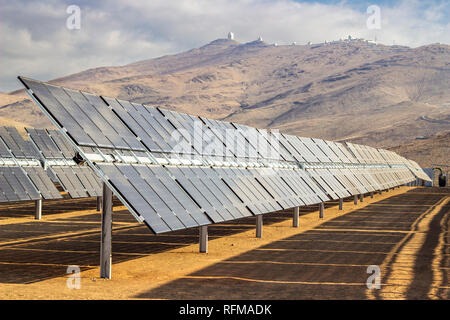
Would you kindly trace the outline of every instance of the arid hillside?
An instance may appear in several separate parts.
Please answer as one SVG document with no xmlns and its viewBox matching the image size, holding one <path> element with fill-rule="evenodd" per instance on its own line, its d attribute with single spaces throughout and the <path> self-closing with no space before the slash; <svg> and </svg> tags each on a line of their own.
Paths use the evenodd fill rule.
<svg viewBox="0 0 450 320">
<path fill-rule="evenodd" d="M 178 54 L 138 62 L 123 66 L 95 68 L 54 80 L 49 82 L 95 93 L 210 117 L 238 122 L 263 128 L 270 128 L 293 134 L 337 140 L 347 140 L 379 147 L 392 147 L 415 143 L 421 138 L 425 148 L 435 135 L 450 132 L 450 46 L 437 44 L 414 48 L 395 46 L 375 45 L 358 40 L 308 45 L 286 46 L 275 46 L 259 41 L 242 44 L 232 40 L 218 39 L 202 47 Z M 28 98 L 23 89 L 12 93 L 0 95 L 0 117 L 36 127 L 52 126 L 48 120 Z"/>
<path fill-rule="evenodd" d="M 432 139 L 418 140 L 414 142 L 393 147 L 391 150 L 417 162 L 423 167 L 432 167 L 432 165 L 438 166 L 447 165 L 448 167 L 442 166 L 450 171 L 450 131 L 446 133 L 438 135 Z"/>
</svg>

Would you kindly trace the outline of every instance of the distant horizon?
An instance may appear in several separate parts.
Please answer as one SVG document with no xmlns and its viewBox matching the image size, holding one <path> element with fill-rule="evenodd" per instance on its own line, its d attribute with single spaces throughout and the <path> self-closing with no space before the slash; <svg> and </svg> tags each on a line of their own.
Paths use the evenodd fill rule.
<svg viewBox="0 0 450 320">
<path fill-rule="evenodd" d="M 167 2 L 162 0 L 123 2 L 113 0 L 96 2 L 81 0 L 74 4 L 72 0 L 56 0 L 50 3 L 40 0 L 34 1 L 32 5 L 24 0 L 11 2 L 0 0 L 0 69 L 0 92 L 6 93 L 17 90 L 20 86 L 15 77 L 20 74 L 28 75 L 46 81 L 101 66 L 120 66 L 135 62 L 183 52 L 201 46 L 209 40 L 233 31 L 238 41 L 245 43 L 257 39 L 260 35 L 265 42 L 286 45 L 295 42 L 300 45 L 310 41 L 315 44 L 325 41 L 335 41 L 348 36 L 370 40 L 376 39 L 379 44 L 405 46 L 413 48 L 436 43 L 450 44 L 450 2 L 439 0 L 428 1 L 424 4 L 416 0 L 376 1 L 354 0 L 343 1 L 331 0 L 268 0 L 236 1 L 218 0 L 212 1 L 192 0 L 188 2 Z"/>
</svg>

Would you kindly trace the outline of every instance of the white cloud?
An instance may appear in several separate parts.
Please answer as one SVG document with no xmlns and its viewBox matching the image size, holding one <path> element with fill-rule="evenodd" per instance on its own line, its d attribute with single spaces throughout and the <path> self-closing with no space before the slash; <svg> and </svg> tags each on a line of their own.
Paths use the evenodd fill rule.
<svg viewBox="0 0 450 320">
<path fill-rule="evenodd" d="M 437 42 L 450 43 L 450 25 L 448 21 L 449 5 L 447 1 L 433 2 L 426 6 L 415 0 L 400 1 L 393 6 L 385 7 L 381 5 L 381 30 L 368 30 L 366 26 L 367 12 L 352 8 L 352 1 L 344 1 L 334 5 L 296 2 L 289 0 L 187 0 L 169 1 L 164 0 L 140 1 L 86 1 L 59 0 L 30 2 L 23 0 L 3 3 L 0 19 L 0 90 L 10 90 L 19 87 L 15 77 L 20 74 L 46 80 L 97 66 L 124 64 L 190 49 L 226 35 L 230 31 L 235 32 L 235 39 L 241 42 L 251 41 L 262 35 L 265 41 L 281 44 L 316 42 L 339 39 L 348 35 L 373 39 L 376 34 L 378 41 L 391 45 L 394 40 L 397 44 L 416 46 Z M 65 27 L 67 18 L 66 7 L 71 4 L 77 4 L 81 9 L 81 30 L 69 30 Z"/>
</svg>

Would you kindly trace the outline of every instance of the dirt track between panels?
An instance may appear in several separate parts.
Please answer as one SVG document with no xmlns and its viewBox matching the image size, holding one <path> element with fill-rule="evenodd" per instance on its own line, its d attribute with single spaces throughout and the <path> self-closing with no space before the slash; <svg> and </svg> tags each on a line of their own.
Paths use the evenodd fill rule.
<svg viewBox="0 0 450 320">
<path fill-rule="evenodd" d="M 339 212 L 335 203 L 326 204 L 325 219 L 319 219 L 316 208 L 301 208 L 300 228 L 292 228 L 292 210 L 264 215 L 263 239 L 254 238 L 254 217 L 210 227 L 209 254 L 198 254 L 198 229 L 192 229 L 155 236 L 142 225 L 137 224 L 127 210 L 116 201 L 114 210 L 113 253 L 112 281 L 98 278 L 100 215 L 95 209 L 95 199 L 57 201 L 44 203 L 42 221 L 33 220 L 33 203 L 0 205 L 0 299 L 269 299 L 449 299 L 450 283 L 449 232 L 450 188 L 401 188 L 369 198 L 355 206 L 350 199 L 344 203 L 344 211 Z M 68 278 L 66 271 L 69 264 L 81 267 L 81 288 L 70 290 L 66 285 Z M 366 286 L 368 265 L 380 266 L 381 288 L 369 290 Z"/>
</svg>

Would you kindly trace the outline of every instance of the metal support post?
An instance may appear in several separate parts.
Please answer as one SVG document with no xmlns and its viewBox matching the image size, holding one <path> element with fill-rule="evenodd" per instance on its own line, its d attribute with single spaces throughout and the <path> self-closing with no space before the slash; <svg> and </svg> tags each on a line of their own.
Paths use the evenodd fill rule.
<svg viewBox="0 0 450 320">
<path fill-rule="evenodd" d="M 35 219 L 37 220 L 41 220 L 42 216 L 42 198 L 40 199 L 35 201 Z"/>
<path fill-rule="evenodd" d="M 202 253 L 207 253 L 208 251 L 208 227 L 206 226 L 200 226 L 199 229 L 199 252 Z"/>
<path fill-rule="evenodd" d="M 96 201 L 97 211 L 101 211 L 102 209 L 102 196 L 101 198 L 100 196 L 96 198 Z"/>
<path fill-rule="evenodd" d="M 100 264 L 100 277 L 102 278 L 111 279 L 112 251 L 112 192 L 104 182 L 103 187 L 102 220 L 101 241 Z"/>
<path fill-rule="evenodd" d="M 299 225 L 299 213 L 300 209 L 299 207 L 295 207 L 294 209 L 293 216 L 293 227 L 298 227 Z"/>
<path fill-rule="evenodd" d="M 324 218 L 324 202 L 321 202 L 319 205 L 319 218 L 322 219 Z"/>
<path fill-rule="evenodd" d="M 263 221 L 263 217 L 261 214 L 256 216 L 256 237 L 258 238 L 262 238 Z"/>
</svg>

